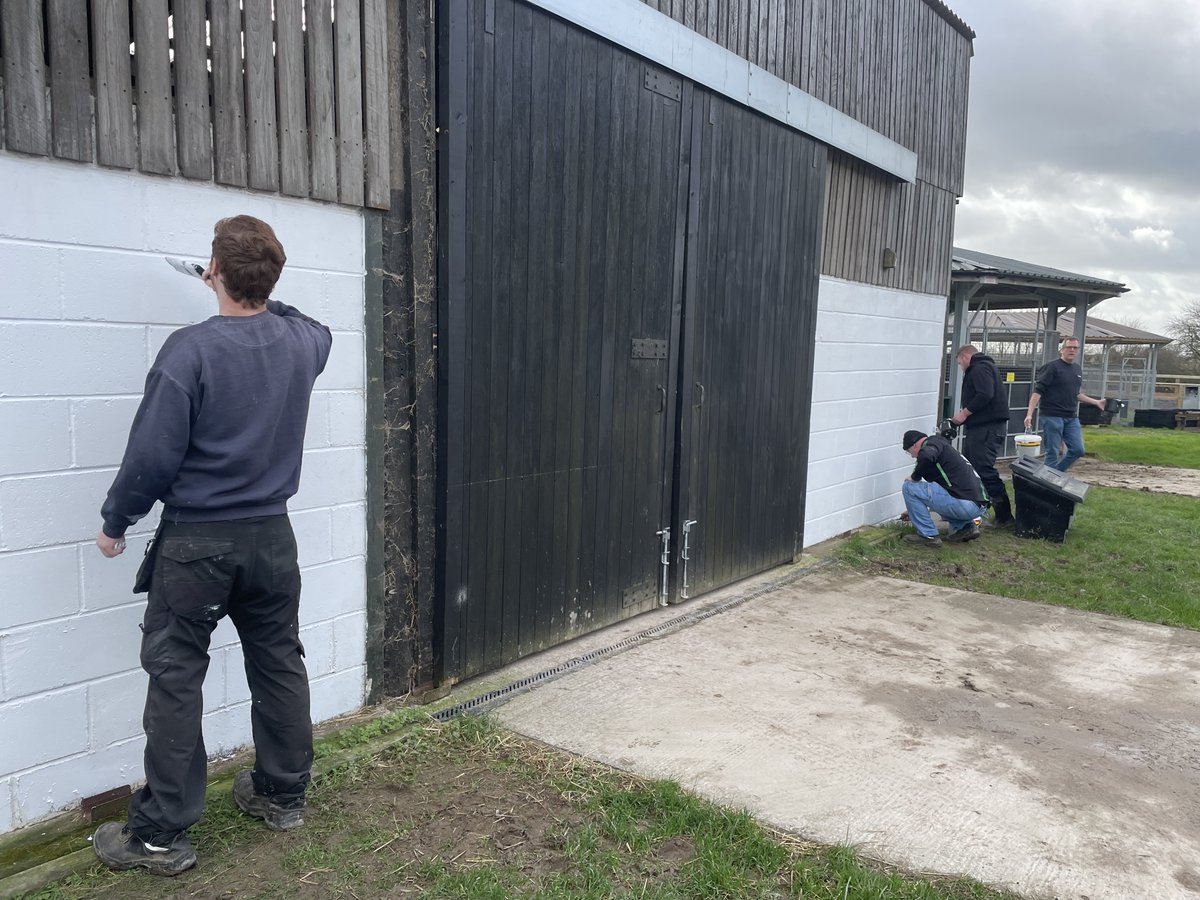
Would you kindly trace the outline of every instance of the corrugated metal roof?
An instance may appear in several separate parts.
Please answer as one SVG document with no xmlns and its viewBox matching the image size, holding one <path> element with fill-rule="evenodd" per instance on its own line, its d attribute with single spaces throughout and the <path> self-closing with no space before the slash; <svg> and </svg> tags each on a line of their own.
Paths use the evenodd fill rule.
<svg viewBox="0 0 1200 900">
<path fill-rule="evenodd" d="M 989 339 L 1002 341 L 1007 337 L 1012 339 L 1030 335 L 1045 329 L 1045 314 L 1031 310 L 1006 310 L 985 312 L 977 310 L 969 314 L 969 327 L 973 340 L 986 329 Z M 1099 345 L 1138 344 L 1163 345 L 1172 342 L 1172 338 L 1128 326 L 1099 319 L 1089 316 L 1086 321 L 1085 342 Z M 1072 313 L 1063 313 L 1058 316 L 1057 330 L 1061 338 L 1074 335 L 1074 317 Z"/>
<path fill-rule="evenodd" d="M 1025 278 L 1056 282 L 1068 286 L 1084 286 L 1106 288 L 1117 294 L 1127 292 L 1128 288 L 1122 283 L 1109 281 L 1088 276 L 962 248 L 954 247 L 952 251 L 951 273 L 969 273 L 992 274 L 1002 277 Z"/>
<path fill-rule="evenodd" d="M 960 34 L 973 41 L 977 34 L 956 14 L 944 3 L 939 0 L 924 0 L 925 4 L 933 9 L 943 18 L 951 24 Z"/>
</svg>

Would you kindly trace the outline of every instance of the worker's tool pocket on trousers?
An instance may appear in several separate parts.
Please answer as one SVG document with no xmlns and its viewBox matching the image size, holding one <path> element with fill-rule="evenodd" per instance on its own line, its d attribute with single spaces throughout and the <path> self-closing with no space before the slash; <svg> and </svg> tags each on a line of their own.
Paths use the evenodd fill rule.
<svg viewBox="0 0 1200 900">
<path fill-rule="evenodd" d="M 216 622 L 225 615 L 237 569 L 234 557 L 235 542 L 231 540 L 199 537 L 169 537 L 161 542 L 160 557 L 155 569 L 155 577 L 165 602 L 176 615 L 195 621 Z"/>
<path fill-rule="evenodd" d="M 299 593 L 301 585 L 301 578 L 298 563 L 297 545 L 293 538 L 285 540 L 272 541 L 269 548 L 270 557 L 271 589 L 275 593 L 294 595 Z"/>
</svg>

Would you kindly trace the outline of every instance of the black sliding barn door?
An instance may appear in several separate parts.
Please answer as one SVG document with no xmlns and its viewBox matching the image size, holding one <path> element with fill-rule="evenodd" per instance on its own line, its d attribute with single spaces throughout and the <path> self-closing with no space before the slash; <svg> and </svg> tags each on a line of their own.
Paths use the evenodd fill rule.
<svg viewBox="0 0 1200 900">
<path fill-rule="evenodd" d="M 699 88 L 695 93 L 692 137 L 691 189 L 681 391 L 675 585 L 683 593 L 683 541 L 687 539 L 687 596 L 694 596 L 792 559 L 800 549 L 803 527 L 820 246 L 820 221 L 826 166 L 825 149 L 807 137 Z"/>
<path fill-rule="evenodd" d="M 521 2 L 448 0 L 442 7 L 441 273 L 439 395 L 443 398 L 441 454 L 443 510 L 441 676 L 465 678 L 652 607 L 658 600 L 661 553 L 657 533 L 670 523 L 677 344 L 688 183 L 681 159 L 691 87 L 625 52 Z"/>
<path fill-rule="evenodd" d="M 440 18 L 439 293 L 439 631 L 436 648 L 442 679 L 474 675 L 653 607 L 663 589 L 671 600 L 682 597 L 684 565 L 691 596 L 792 559 L 802 536 L 825 151 L 805 136 L 716 96 L 518 0 L 443 0 Z"/>
</svg>

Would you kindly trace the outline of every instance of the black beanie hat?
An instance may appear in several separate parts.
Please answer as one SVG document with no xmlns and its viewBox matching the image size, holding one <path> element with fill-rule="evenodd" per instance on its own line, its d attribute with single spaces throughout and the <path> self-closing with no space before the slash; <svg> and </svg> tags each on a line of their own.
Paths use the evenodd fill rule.
<svg viewBox="0 0 1200 900">
<path fill-rule="evenodd" d="M 915 444 L 927 436 L 923 433 L 916 430 L 909 430 L 903 435 L 902 449 L 907 451 Z"/>
</svg>

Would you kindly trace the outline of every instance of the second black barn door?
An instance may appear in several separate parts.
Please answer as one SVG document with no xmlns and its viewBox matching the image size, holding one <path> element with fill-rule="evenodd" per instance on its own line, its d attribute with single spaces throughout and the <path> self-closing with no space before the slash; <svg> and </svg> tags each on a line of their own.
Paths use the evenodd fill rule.
<svg viewBox="0 0 1200 900">
<path fill-rule="evenodd" d="M 820 224 L 826 166 L 825 149 L 812 139 L 724 99 L 696 89 L 694 103 L 686 285 L 685 289 L 676 519 L 676 587 L 683 593 L 683 547 L 686 540 L 688 596 L 694 596 L 792 559 L 802 544 L 820 248 Z"/>
<path fill-rule="evenodd" d="M 681 161 L 689 87 L 632 55 L 521 2 L 448 0 L 444 34 L 445 93 L 443 277 L 445 285 L 440 348 L 446 428 L 443 443 L 445 512 L 442 675 L 467 677 L 652 607 L 658 600 L 660 545 L 656 533 L 669 524 L 676 365 L 671 329 L 678 327 L 687 185 Z"/>
</svg>

